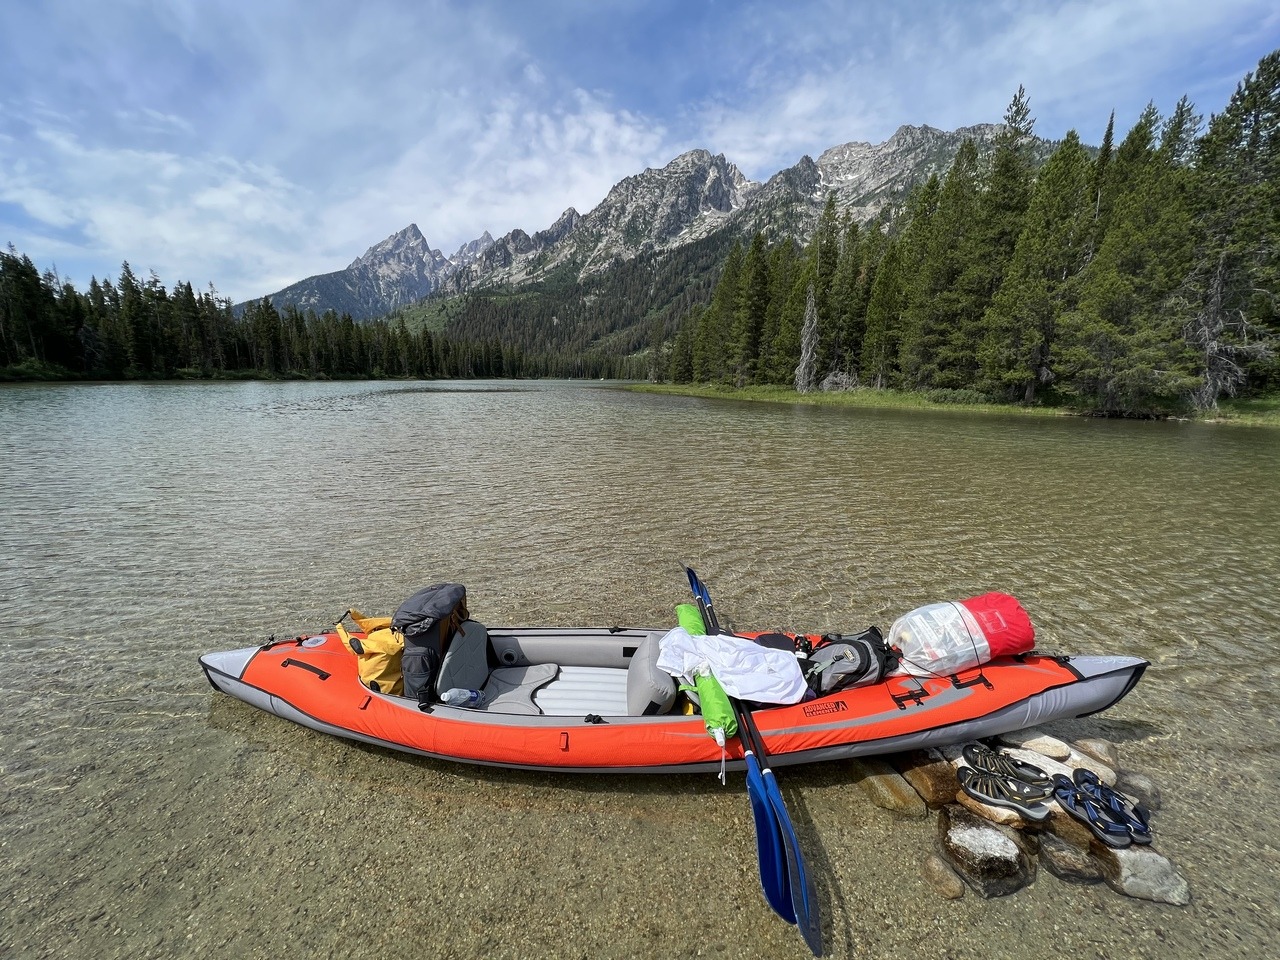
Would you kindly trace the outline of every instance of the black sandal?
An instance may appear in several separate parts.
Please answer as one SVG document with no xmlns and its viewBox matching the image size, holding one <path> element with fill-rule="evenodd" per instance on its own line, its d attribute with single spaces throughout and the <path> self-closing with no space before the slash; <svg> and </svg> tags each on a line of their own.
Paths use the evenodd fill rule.
<svg viewBox="0 0 1280 960">
<path fill-rule="evenodd" d="M 1047 797 L 1053 790 L 1053 780 L 1044 770 L 1031 764 L 1016 759 L 979 743 L 969 743 L 964 746 L 962 751 L 965 761 L 975 769 L 1019 781 L 1037 788 L 1041 791 L 1040 796 Z"/>
<path fill-rule="evenodd" d="M 971 767 L 961 767 L 958 772 L 959 785 L 966 794 L 982 803 L 1011 809 L 1030 821 L 1042 821 L 1049 815 L 1049 808 L 1039 801 L 1046 795 L 1034 787 L 1019 780 Z"/>
</svg>

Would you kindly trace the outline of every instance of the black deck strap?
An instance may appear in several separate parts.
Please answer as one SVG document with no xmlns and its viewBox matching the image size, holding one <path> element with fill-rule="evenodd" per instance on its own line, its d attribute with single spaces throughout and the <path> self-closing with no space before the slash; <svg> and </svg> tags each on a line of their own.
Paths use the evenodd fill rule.
<svg viewBox="0 0 1280 960">
<path fill-rule="evenodd" d="M 324 681 L 330 678 L 331 674 L 318 667 L 308 663 L 290 658 L 285 658 L 281 664 L 282 668 L 293 666 L 301 668 L 318 676 L 320 680 Z"/>
<path fill-rule="evenodd" d="M 989 689 L 993 689 L 993 685 L 985 676 L 980 667 L 979 672 L 977 676 L 967 681 L 961 681 L 957 674 L 950 675 L 949 679 L 955 689 L 961 689 L 971 687 L 980 684 Z"/>
<path fill-rule="evenodd" d="M 601 716 L 594 714 L 588 714 L 584 719 L 585 723 L 594 725 L 599 724 L 606 724 L 607 722 Z"/>
<path fill-rule="evenodd" d="M 273 634 L 263 644 L 259 646 L 259 650 L 267 650 L 279 646 L 292 643 L 300 646 L 306 637 L 301 636 L 289 638 L 277 639 Z"/>
<path fill-rule="evenodd" d="M 892 698 L 900 710 L 907 710 L 907 701 L 913 701 L 918 706 L 923 704 L 923 699 L 930 695 L 927 690 L 913 691 L 915 690 L 899 694 L 893 694 Z"/>
<path fill-rule="evenodd" d="M 919 689 L 908 690 L 901 694 L 891 694 L 891 698 L 901 710 L 907 710 L 907 701 L 913 701 L 918 706 L 923 705 L 923 700 L 931 694 L 920 679 L 910 675 L 908 679 L 914 681 Z"/>
</svg>

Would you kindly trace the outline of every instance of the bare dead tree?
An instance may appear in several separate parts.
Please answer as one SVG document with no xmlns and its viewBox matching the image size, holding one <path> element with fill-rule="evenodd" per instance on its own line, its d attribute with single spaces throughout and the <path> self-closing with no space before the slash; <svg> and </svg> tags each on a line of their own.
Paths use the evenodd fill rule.
<svg viewBox="0 0 1280 960">
<path fill-rule="evenodd" d="M 1270 358 L 1274 350 L 1262 331 L 1249 321 L 1242 307 L 1228 303 L 1229 280 L 1228 255 L 1224 249 L 1216 260 L 1198 296 L 1189 296 L 1185 290 L 1174 298 L 1174 307 L 1181 307 L 1191 315 L 1183 326 L 1183 339 L 1199 353 L 1203 367 L 1200 383 L 1190 394 L 1190 400 L 1198 410 L 1214 410 L 1221 395 L 1233 396 L 1246 377 L 1245 363 L 1250 360 Z"/>
<path fill-rule="evenodd" d="M 813 389 L 815 380 L 818 342 L 818 318 L 815 300 L 814 287 L 812 283 L 807 287 L 806 304 L 801 340 L 801 354 L 799 363 L 795 371 L 795 387 L 798 393 L 807 393 Z"/>
</svg>

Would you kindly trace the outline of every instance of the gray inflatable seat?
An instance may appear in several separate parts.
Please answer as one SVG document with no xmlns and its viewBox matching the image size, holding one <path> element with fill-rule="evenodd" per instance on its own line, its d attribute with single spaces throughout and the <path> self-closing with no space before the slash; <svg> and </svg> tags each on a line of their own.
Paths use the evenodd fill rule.
<svg viewBox="0 0 1280 960">
<path fill-rule="evenodd" d="M 628 716 L 643 716 L 665 714 L 671 710 L 677 695 L 677 689 L 674 678 L 656 665 L 660 651 L 659 642 L 662 634 L 650 633 L 637 649 L 630 662 L 626 679 Z"/>
<path fill-rule="evenodd" d="M 489 677 L 492 664 L 487 627 L 477 621 L 467 620 L 462 623 L 443 656 L 436 680 L 435 688 L 438 696 L 451 688 L 478 690 L 483 689 Z"/>
<path fill-rule="evenodd" d="M 495 669 L 490 675 L 484 688 L 483 711 L 499 713 L 535 715 L 543 713 L 534 702 L 534 695 L 539 688 L 555 680 L 559 671 L 558 665 L 549 663 L 523 667 L 511 667 Z"/>
</svg>

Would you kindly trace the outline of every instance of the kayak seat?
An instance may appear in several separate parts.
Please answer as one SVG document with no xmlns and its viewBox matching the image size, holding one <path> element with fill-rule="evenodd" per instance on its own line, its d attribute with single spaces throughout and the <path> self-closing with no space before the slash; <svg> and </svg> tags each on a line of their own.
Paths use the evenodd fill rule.
<svg viewBox="0 0 1280 960">
<path fill-rule="evenodd" d="M 627 716 L 626 688 L 628 671 L 622 668 L 596 667 L 573 665 L 561 665 L 556 679 L 536 691 L 534 702 L 543 715 L 576 717 L 580 719 L 589 714 L 608 717 Z"/>
<path fill-rule="evenodd" d="M 560 669 L 557 665 L 548 663 L 522 667 L 506 667 L 493 670 L 483 688 L 483 711 L 510 714 L 540 715 L 542 711 L 534 702 L 535 693 L 541 688 L 555 680 Z"/>
<path fill-rule="evenodd" d="M 636 650 L 628 666 L 626 686 L 627 716 L 646 716 L 664 714 L 670 712 L 677 696 L 677 689 L 673 677 L 657 665 L 661 634 L 651 632 Z"/>
<path fill-rule="evenodd" d="M 452 688 L 479 690 L 484 688 L 497 661 L 489 640 L 488 629 L 476 620 L 467 620 L 462 622 L 443 656 L 437 675 L 435 686 L 437 696 Z"/>
</svg>

